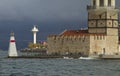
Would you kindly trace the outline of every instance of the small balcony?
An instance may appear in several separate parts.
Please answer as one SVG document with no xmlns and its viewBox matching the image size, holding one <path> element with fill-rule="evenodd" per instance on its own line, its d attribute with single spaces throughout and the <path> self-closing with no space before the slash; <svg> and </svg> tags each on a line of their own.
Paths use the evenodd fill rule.
<svg viewBox="0 0 120 76">
<path fill-rule="evenodd" d="M 96 6 L 91 6 L 87 5 L 87 9 L 89 10 L 90 9 L 96 9 Z"/>
<path fill-rule="evenodd" d="M 94 9 L 104 8 L 111 9 L 120 9 L 120 7 L 108 6 L 93 6 L 87 5 L 87 10 Z"/>
</svg>

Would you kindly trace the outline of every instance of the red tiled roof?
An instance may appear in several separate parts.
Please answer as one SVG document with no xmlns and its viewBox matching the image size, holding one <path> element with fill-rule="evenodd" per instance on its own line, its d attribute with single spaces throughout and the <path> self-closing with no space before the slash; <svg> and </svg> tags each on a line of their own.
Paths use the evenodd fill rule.
<svg viewBox="0 0 120 76">
<path fill-rule="evenodd" d="M 49 35 L 49 37 L 58 36 L 80 36 L 87 35 L 85 36 L 92 35 L 98 35 L 96 36 L 101 35 L 107 35 L 104 33 L 89 33 L 88 30 L 66 30 L 61 33 L 62 34 L 56 35 Z"/>
<path fill-rule="evenodd" d="M 67 30 L 65 31 L 59 35 L 63 36 L 68 36 L 79 35 L 84 34 L 88 34 L 88 30 Z"/>
<path fill-rule="evenodd" d="M 88 33 L 88 30 L 67 30 L 65 31 L 59 35 L 62 36 L 73 36 L 86 35 L 106 35 L 102 33 L 93 33 L 95 34 Z"/>
</svg>

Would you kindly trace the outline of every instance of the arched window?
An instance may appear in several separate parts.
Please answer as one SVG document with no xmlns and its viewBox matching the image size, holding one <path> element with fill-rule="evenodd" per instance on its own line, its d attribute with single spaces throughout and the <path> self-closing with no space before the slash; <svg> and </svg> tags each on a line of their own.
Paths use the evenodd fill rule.
<svg viewBox="0 0 120 76">
<path fill-rule="evenodd" d="M 104 6 L 104 0 L 100 0 L 100 6 Z"/>
<path fill-rule="evenodd" d="M 96 0 L 93 0 L 93 6 L 96 6 Z"/>
<path fill-rule="evenodd" d="M 111 6 L 111 0 L 108 0 L 108 6 Z"/>
</svg>

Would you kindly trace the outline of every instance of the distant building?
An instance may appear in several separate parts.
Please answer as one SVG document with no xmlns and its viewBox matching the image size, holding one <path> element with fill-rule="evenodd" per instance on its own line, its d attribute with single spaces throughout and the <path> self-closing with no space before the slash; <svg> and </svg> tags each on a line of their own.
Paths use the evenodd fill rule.
<svg viewBox="0 0 120 76">
<path fill-rule="evenodd" d="M 48 53 L 51 54 L 62 54 L 60 55 L 69 54 L 78 54 L 87 56 L 92 55 L 101 55 L 99 54 L 113 55 L 118 54 L 120 52 L 119 47 L 119 43 L 118 30 L 119 26 L 118 21 L 118 16 L 119 8 L 118 10 L 115 6 L 115 0 L 91 0 L 91 5 L 89 6 L 87 6 L 88 14 L 88 29 L 86 30 L 66 30 L 60 34 L 58 35 L 52 35 L 48 36 L 48 41 L 47 39 L 48 45 Z"/>
</svg>

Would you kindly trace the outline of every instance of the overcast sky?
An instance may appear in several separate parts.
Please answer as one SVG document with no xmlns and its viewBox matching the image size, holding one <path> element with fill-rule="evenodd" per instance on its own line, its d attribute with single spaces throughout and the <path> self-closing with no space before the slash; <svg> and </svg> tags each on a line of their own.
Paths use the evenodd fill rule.
<svg viewBox="0 0 120 76">
<path fill-rule="evenodd" d="M 85 13 L 87 13 L 86 6 L 89 5 L 91 0 L 0 0 L 0 20 L 15 21 L 23 21 L 27 20 L 40 21 L 40 22 L 45 21 L 65 21 L 78 20 L 82 18 L 83 21 L 84 17 L 84 16 L 88 15 Z M 117 3 L 120 4 L 120 1 L 118 0 L 117 1 Z"/>
<path fill-rule="evenodd" d="M 81 19 L 79 18 L 84 16 L 83 15 L 85 16 L 86 9 L 86 5 L 89 4 L 90 0 L 0 0 L 0 20 L 5 20 L 22 21 L 28 19 L 28 20 L 39 21 L 55 21 L 53 20 L 57 21 L 60 20 L 64 21 L 65 19 L 65 21 L 74 20 Z"/>
<path fill-rule="evenodd" d="M 66 29 L 79 29 L 82 27 L 87 27 L 87 13 L 86 6 L 89 5 L 91 0 L 0 0 L 0 40 L 5 41 L 3 40 L 7 41 L 9 38 L 9 34 L 11 30 L 14 30 L 17 35 L 16 36 L 17 39 L 20 40 L 27 40 L 32 39 L 31 37 L 32 35 L 30 31 L 34 24 L 38 25 L 40 31 L 39 31 L 38 35 L 38 40 L 42 39 L 42 40 L 47 38 L 48 35 L 54 33 L 59 33 Z M 117 0 L 117 6 L 120 6 L 120 0 Z"/>
</svg>

